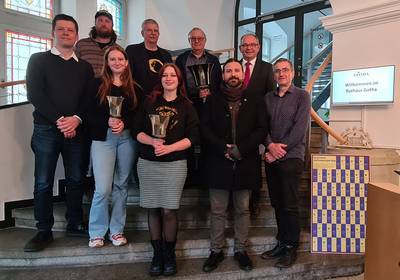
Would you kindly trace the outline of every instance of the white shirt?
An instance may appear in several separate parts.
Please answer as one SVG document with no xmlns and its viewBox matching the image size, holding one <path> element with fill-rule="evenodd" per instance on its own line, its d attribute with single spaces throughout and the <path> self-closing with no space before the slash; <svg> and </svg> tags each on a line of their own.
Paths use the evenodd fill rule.
<svg viewBox="0 0 400 280">
<path fill-rule="evenodd" d="M 52 47 L 51 49 L 51 53 L 54 55 L 60 56 L 61 57 L 66 60 L 68 60 L 72 57 L 75 61 L 79 62 L 79 60 L 74 51 L 73 51 L 71 56 L 66 58 L 67 57 L 63 57 L 61 53 L 56 47 Z"/>
</svg>

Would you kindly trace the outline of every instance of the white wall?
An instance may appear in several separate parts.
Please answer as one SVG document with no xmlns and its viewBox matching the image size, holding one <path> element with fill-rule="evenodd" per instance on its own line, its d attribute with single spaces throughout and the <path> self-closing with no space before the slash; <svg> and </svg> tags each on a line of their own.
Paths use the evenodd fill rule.
<svg viewBox="0 0 400 280">
<path fill-rule="evenodd" d="M 370 135 L 374 147 L 400 149 L 400 130 L 397 123 L 400 118 L 400 40 L 396 37 L 400 29 L 400 1 L 368 0 L 351 1 L 343 0 L 331 0 L 334 15 L 322 18 L 324 27 L 333 32 L 333 70 L 355 69 L 365 67 L 388 65 L 395 65 L 396 69 L 395 76 L 395 100 L 394 104 L 382 106 L 354 106 L 345 108 L 337 107 L 331 108 L 330 119 L 330 126 L 340 133 L 347 128 L 362 127 Z M 332 138 L 330 144 L 335 144 Z"/>
<path fill-rule="evenodd" d="M 206 48 L 214 50 L 229 48 L 233 47 L 234 29 L 234 17 L 235 1 L 231 0 L 202 0 L 204 1 L 190 0 L 185 1 L 179 0 L 150 0 L 143 2 L 143 0 L 128 0 L 128 11 L 135 11 L 136 18 L 141 20 L 140 22 L 132 23 L 136 27 L 130 29 L 127 39 L 127 44 L 143 42 L 143 38 L 140 35 L 140 24 L 142 20 L 146 18 L 153 18 L 159 23 L 160 33 L 159 45 L 164 48 L 172 50 L 188 48 L 187 34 L 193 26 L 197 26 L 203 29 L 207 36 L 207 43 Z M 135 10 L 137 3 L 139 8 Z"/>
<path fill-rule="evenodd" d="M 32 113 L 33 109 L 32 105 L 28 104 L 0 110 L 0 133 L 1 137 L 0 156 L 0 220 L 4 220 L 4 203 L 10 201 L 15 201 L 33 198 L 34 158 L 30 147 L 30 143 L 32 132 Z M 61 167 L 61 162 L 59 162 L 55 178 L 63 178 L 63 172 Z M 55 185 L 53 194 L 57 194 L 58 187 Z"/>
</svg>

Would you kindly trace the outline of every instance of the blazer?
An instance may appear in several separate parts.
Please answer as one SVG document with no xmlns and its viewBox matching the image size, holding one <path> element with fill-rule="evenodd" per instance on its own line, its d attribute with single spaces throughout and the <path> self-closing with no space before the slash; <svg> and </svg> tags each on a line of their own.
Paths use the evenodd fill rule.
<svg viewBox="0 0 400 280">
<path fill-rule="evenodd" d="M 245 91 L 251 94 L 255 94 L 262 98 L 263 98 L 265 94 L 272 91 L 276 89 L 276 83 L 274 80 L 272 64 L 266 62 L 259 58 L 257 58 L 249 83 Z"/>
</svg>

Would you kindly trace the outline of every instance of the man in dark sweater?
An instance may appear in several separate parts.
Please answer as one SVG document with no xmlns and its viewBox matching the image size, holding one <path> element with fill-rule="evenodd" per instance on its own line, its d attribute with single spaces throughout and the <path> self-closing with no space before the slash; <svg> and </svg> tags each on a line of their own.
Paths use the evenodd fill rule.
<svg viewBox="0 0 400 280">
<path fill-rule="evenodd" d="M 172 59 L 170 53 L 157 45 L 159 36 L 159 24 L 153 19 L 145 19 L 142 24 L 142 29 L 141 33 L 144 39 L 144 42 L 127 46 L 126 51 L 128 55 L 130 65 L 133 78 L 143 89 L 143 92 L 145 96 L 149 95 L 152 91 L 158 79 L 158 73 L 164 63 L 171 63 Z"/>
<path fill-rule="evenodd" d="M 63 157 L 66 181 L 66 193 L 65 197 L 67 209 L 66 215 L 67 223 L 67 235 L 74 236 L 88 236 L 82 224 L 82 163 L 81 152 L 82 146 L 80 126 L 84 117 L 82 106 L 88 80 L 93 79 L 93 71 L 89 63 L 76 57 L 73 47 L 78 37 L 78 24 L 71 16 L 60 14 L 54 17 L 52 24 L 52 35 L 54 39 L 54 46 L 50 51 L 33 54 L 29 60 L 26 77 L 28 99 L 34 107 L 33 117 L 34 121 L 34 126 L 31 144 L 35 157 L 34 204 L 34 213 L 37 224 L 38 232 L 24 247 L 25 252 L 34 252 L 42 250 L 53 241 L 52 228 L 54 223 L 52 199 L 55 171 L 59 154 Z"/>
<path fill-rule="evenodd" d="M 275 91 L 268 93 L 264 98 L 266 105 L 269 125 L 268 133 L 265 142 L 267 151 L 265 155 L 266 164 L 265 168 L 271 203 L 274 209 L 278 228 L 278 232 L 276 237 L 278 242 L 276 246 L 271 250 L 265 252 L 260 256 L 265 259 L 278 259 L 275 266 L 281 268 L 286 268 L 292 266 L 296 259 L 296 252 L 299 242 L 300 229 L 298 205 L 298 187 L 303 169 L 306 143 L 306 136 L 310 120 L 310 111 L 311 103 L 310 95 L 304 90 L 294 86 L 292 82 L 294 75 L 294 71 L 292 63 L 288 60 L 284 58 L 280 58 L 274 64 L 274 76 L 279 88 Z"/>
</svg>

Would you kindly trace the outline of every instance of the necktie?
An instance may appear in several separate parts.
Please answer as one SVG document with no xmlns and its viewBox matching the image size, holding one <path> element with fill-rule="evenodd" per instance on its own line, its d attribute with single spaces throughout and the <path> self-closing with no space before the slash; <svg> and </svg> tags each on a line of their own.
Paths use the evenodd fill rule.
<svg viewBox="0 0 400 280">
<path fill-rule="evenodd" d="M 245 64 L 246 68 L 245 66 L 245 71 L 243 83 L 244 88 L 246 88 L 247 87 L 250 80 L 250 68 L 251 64 L 250 62 L 246 62 Z"/>
</svg>

